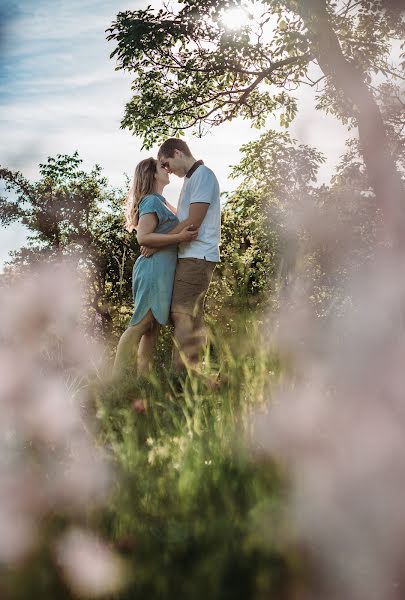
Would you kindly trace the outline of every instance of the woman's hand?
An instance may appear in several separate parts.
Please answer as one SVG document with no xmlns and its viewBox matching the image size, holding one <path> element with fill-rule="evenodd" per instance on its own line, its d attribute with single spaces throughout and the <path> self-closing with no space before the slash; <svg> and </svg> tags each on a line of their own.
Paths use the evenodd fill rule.
<svg viewBox="0 0 405 600">
<path fill-rule="evenodd" d="M 178 236 L 178 241 L 181 242 L 189 242 L 196 239 L 198 235 L 198 230 L 191 224 L 184 228 L 177 234 Z"/>
</svg>

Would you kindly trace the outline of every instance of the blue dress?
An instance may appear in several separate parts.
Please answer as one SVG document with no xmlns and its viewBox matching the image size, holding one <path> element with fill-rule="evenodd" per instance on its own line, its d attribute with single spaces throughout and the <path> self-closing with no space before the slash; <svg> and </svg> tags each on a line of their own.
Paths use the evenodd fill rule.
<svg viewBox="0 0 405 600">
<path fill-rule="evenodd" d="M 177 243 L 160 249 L 150 257 L 139 256 L 134 265 L 132 285 L 135 309 L 128 327 L 135 325 L 143 319 L 150 309 L 156 320 L 163 325 L 168 323 L 177 259 Z M 167 233 L 175 227 L 179 222 L 178 218 L 167 208 L 165 198 L 156 192 L 144 197 L 139 206 L 139 217 L 148 213 L 156 213 L 158 223 L 154 233 Z"/>
</svg>

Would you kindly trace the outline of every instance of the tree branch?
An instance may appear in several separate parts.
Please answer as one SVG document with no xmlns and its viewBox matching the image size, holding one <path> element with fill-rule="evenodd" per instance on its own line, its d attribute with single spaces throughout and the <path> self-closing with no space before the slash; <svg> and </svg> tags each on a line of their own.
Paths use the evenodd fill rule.
<svg viewBox="0 0 405 600">
<path fill-rule="evenodd" d="M 273 64 L 270 68 L 262 72 L 257 78 L 244 92 L 238 103 L 243 105 L 245 101 L 250 94 L 264 79 L 270 75 L 276 70 L 280 68 L 294 63 L 295 62 L 299 62 L 304 59 L 310 60 L 310 55 L 303 55 L 300 57 L 293 57 L 279 61 Z"/>
</svg>

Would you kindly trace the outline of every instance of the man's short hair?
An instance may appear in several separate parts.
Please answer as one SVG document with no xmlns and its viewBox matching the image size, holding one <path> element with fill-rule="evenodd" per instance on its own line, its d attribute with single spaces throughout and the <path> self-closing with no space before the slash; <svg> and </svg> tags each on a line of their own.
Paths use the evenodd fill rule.
<svg viewBox="0 0 405 600">
<path fill-rule="evenodd" d="M 159 149 L 158 154 L 158 159 L 164 157 L 168 158 L 172 158 L 176 149 L 182 152 L 187 156 L 192 156 L 191 152 L 186 142 L 180 139 L 174 138 L 169 138 L 163 143 Z"/>
</svg>

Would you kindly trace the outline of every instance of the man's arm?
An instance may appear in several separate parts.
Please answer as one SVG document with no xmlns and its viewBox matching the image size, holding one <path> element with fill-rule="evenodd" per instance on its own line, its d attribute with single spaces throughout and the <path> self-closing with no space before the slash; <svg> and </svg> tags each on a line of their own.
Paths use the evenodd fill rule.
<svg viewBox="0 0 405 600">
<path fill-rule="evenodd" d="M 184 222 L 175 227 L 176 231 L 172 230 L 166 234 L 162 234 L 154 233 L 158 220 L 155 213 L 148 213 L 141 216 L 137 228 L 137 241 L 140 246 L 149 246 L 157 248 L 165 247 L 170 245 L 193 240 L 197 238 L 198 232 L 194 229 L 192 231 L 190 225 L 185 225 Z"/>
<path fill-rule="evenodd" d="M 203 221 L 210 205 L 206 203 L 194 203 L 190 205 L 189 216 L 178 224 L 166 234 L 153 234 L 153 237 L 149 236 L 148 240 L 143 239 L 144 243 L 142 245 L 150 247 L 161 247 L 168 244 L 168 242 L 162 244 L 164 236 L 171 235 L 176 235 L 183 231 L 186 228 L 198 229 Z M 173 241 L 169 243 L 177 243 Z"/>
<path fill-rule="evenodd" d="M 188 217 L 182 222 L 183 226 L 187 226 L 191 225 L 198 229 L 201 225 L 206 215 L 210 205 L 208 203 L 196 202 L 190 204 Z"/>
<path fill-rule="evenodd" d="M 197 202 L 190 204 L 189 213 L 188 217 L 182 221 L 171 230 L 170 229 L 170 234 L 176 234 L 183 230 L 186 227 L 192 227 L 198 229 L 201 225 L 207 213 L 209 207 L 209 203 L 201 203 Z"/>
<path fill-rule="evenodd" d="M 209 207 L 209 203 L 195 202 L 197 203 L 190 203 L 189 214 L 187 218 L 170 230 L 169 234 L 176 234 L 183 230 L 186 226 L 192 229 L 198 229 L 201 225 L 207 213 Z M 141 246 L 141 254 L 146 257 L 152 256 L 157 251 L 158 247 L 161 247 L 161 244 L 157 245 L 149 238 L 148 242 Z M 159 234 L 162 235 L 169 235 L 167 234 Z"/>
</svg>

